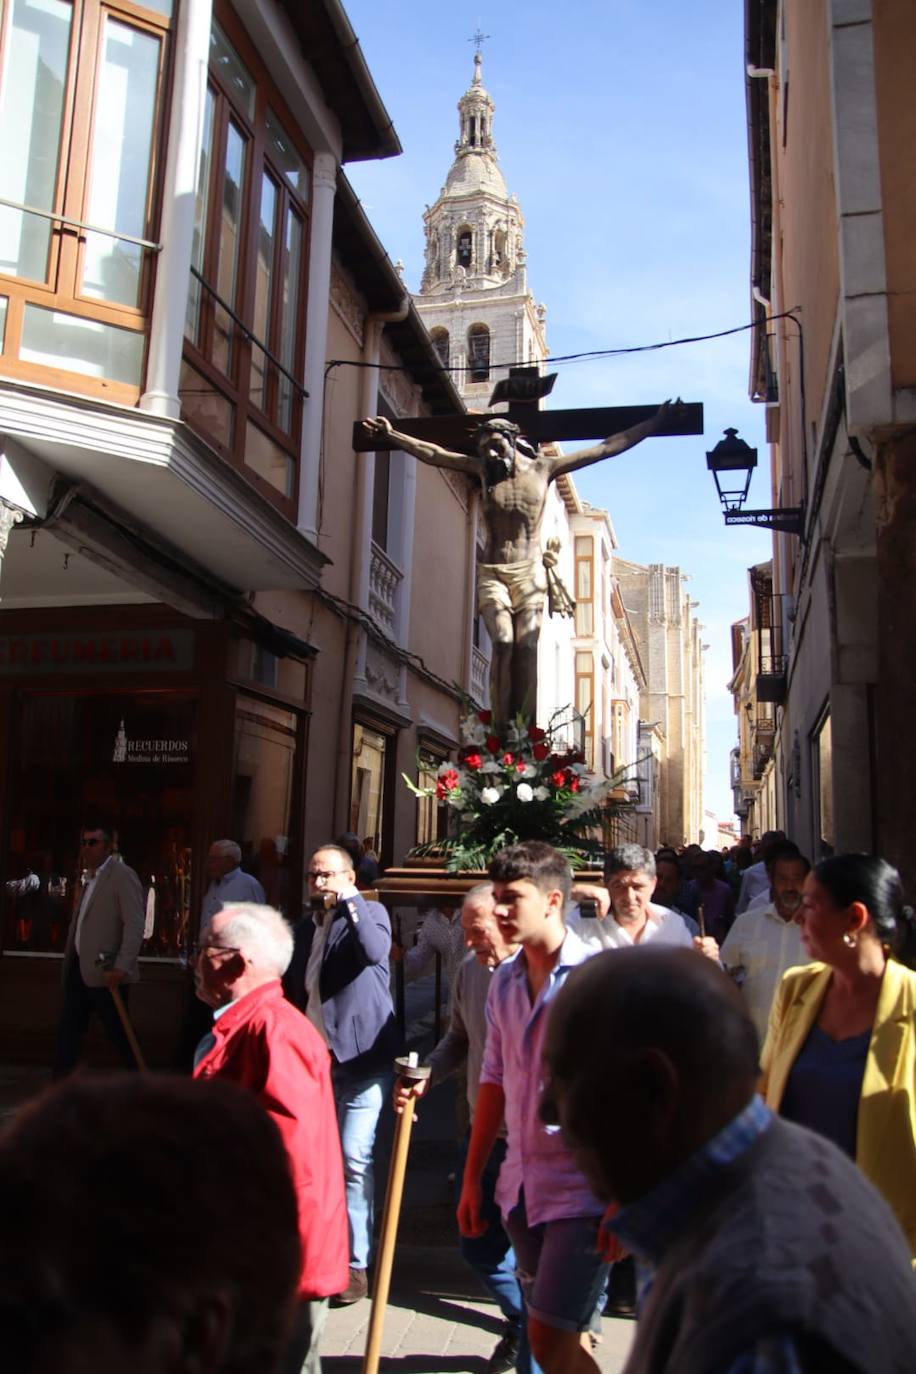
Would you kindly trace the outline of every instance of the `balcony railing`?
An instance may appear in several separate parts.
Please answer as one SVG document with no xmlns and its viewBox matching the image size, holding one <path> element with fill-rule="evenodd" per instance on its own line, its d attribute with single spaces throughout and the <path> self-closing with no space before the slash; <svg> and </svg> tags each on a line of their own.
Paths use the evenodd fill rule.
<svg viewBox="0 0 916 1374">
<path fill-rule="evenodd" d="M 773 748 L 772 741 L 760 741 L 754 746 L 753 765 L 753 774 L 755 779 L 760 779 L 767 765 L 773 756 Z"/>
<path fill-rule="evenodd" d="M 379 626 L 389 635 L 394 637 L 397 623 L 398 595 L 403 575 L 383 550 L 373 543 L 371 549 L 369 580 L 369 611 Z"/>
</svg>

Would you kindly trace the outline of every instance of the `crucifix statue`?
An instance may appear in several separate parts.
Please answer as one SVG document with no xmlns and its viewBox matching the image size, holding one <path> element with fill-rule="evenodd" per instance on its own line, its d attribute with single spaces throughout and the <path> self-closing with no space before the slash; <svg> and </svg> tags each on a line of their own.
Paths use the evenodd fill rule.
<svg viewBox="0 0 916 1374">
<path fill-rule="evenodd" d="M 533 720 L 537 705 L 537 653 L 545 596 L 549 597 L 550 611 L 571 614 L 574 605 L 553 573 L 556 551 L 541 548 L 541 528 L 549 484 L 561 475 L 619 454 L 651 436 L 702 433 L 702 405 L 677 402 L 655 407 L 626 407 L 560 411 L 539 411 L 529 400 L 510 405 L 508 413 L 404 420 L 396 430 L 384 416 L 366 420 L 353 427 L 356 451 L 403 450 L 428 464 L 468 474 L 480 483 L 486 539 L 483 560 L 477 568 L 477 600 L 493 646 L 490 676 L 490 703 L 497 730 L 520 713 Z M 563 438 L 581 438 L 600 433 L 608 435 L 601 442 L 555 457 L 537 445 Z M 516 396 L 526 395 L 526 379 L 519 376 Z M 508 383 L 500 383 L 501 393 L 505 396 Z"/>
</svg>

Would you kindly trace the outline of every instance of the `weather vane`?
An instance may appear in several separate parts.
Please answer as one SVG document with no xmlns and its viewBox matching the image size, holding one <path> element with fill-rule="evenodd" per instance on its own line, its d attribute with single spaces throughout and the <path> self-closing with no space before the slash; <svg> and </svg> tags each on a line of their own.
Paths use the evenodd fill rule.
<svg viewBox="0 0 916 1374">
<path fill-rule="evenodd" d="M 483 33 L 478 22 L 478 26 L 471 38 L 467 40 L 475 45 L 475 52 L 480 53 L 484 41 L 490 38 L 490 35 Z"/>
</svg>

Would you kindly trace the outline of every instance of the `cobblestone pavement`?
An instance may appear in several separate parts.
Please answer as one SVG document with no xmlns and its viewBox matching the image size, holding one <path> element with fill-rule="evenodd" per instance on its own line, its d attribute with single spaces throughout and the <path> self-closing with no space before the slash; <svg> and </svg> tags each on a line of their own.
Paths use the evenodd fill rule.
<svg viewBox="0 0 916 1374">
<path fill-rule="evenodd" d="M 429 1247 L 399 1244 L 395 1257 L 393 1280 L 384 1329 L 381 1365 L 382 1374 L 485 1374 L 487 1361 L 502 1331 L 501 1315 L 492 1303 L 482 1301 L 474 1281 L 452 1246 Z M 326 1374 L 358 1374 L 361 1368 L 371 1308 L 368 1300 L 330 1312 L 322 1341 L 322 1367 Z M 617 1374 L 623 1367 L 634 1327 L 629 1321 L 604 1319 L 603 1341 L 595 1355 L 603 1374 Z"/>
</svg>

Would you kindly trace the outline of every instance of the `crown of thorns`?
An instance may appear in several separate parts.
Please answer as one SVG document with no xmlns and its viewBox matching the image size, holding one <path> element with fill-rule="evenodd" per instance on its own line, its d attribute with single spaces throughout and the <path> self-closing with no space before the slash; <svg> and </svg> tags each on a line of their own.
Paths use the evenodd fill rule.
<svg viewBox="0 0 916 1374">
<path fill-rule="evenodd" d="M 507 434 L 513 438 L 517 438 L 521 432 L 520 427 L 512 421 L 499 417 L 495 417 L 482 421 L 477 430 L 477 438 L 488 432 L 496 431 Z"/>
</svg>

